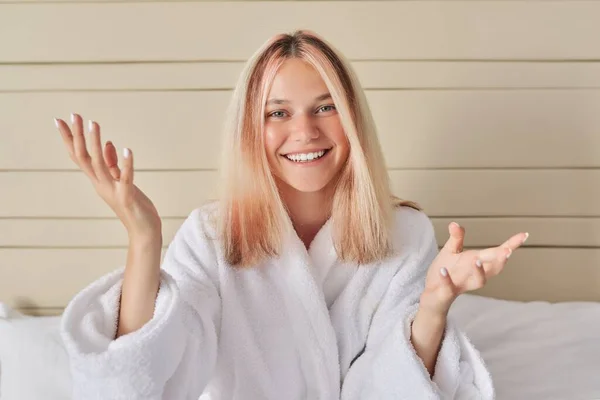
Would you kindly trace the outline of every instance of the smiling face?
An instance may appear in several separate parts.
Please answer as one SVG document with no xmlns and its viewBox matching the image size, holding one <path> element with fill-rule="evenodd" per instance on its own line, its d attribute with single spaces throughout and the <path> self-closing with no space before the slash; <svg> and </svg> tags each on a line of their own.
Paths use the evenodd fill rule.
<svg viewBox="0 0 600 400">
<path fill-rule="evenodd" d="M 297 58 L 293 58 L 285 61 L 276 74 L 267 97 L 267 103 L 265 107 L 265 148 L 271 169 L 278 181 L 301 192 L 316 192 L 325 190 L 342 168 L 349 156 L 349 145 L 342 126 L 339 115 L 325 83 L 318 72 L 309 64 Z"/>
</svg>

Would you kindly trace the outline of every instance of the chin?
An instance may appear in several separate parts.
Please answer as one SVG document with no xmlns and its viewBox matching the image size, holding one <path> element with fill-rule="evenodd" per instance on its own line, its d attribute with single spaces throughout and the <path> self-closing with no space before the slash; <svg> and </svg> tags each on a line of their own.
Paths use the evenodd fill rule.
<svg viewBox="0 0 600 400">
<path fill-rule="evenodd" d="M 300 192 L 307 193 L 313 193 L 321 191 L 325 189 L 327 185 L 328 182 L 325 182 L 321 184 L 309 183 L 288 183 L 288 186 L 290 186 L 294 189 Z"/>
<path fill-rule="evenodd" d="M 278 180 L 282 182 L 284 185 L 293 190 L 304 193 L 315 193 L 326 189 L 331 181 L 331 179 L 321 179 L 308 181 L 304 180 L 294 179 L 291 177 L 280 177 Z"/>
</svg>

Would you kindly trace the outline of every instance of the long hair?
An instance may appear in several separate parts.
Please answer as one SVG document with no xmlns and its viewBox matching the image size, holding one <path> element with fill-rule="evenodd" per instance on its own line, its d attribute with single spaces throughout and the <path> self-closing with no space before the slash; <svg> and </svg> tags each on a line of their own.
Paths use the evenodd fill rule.
<svg viewBox="0 0 600 400">
<path fill-rule="evenodd" d="M 266 41 L 248 60 L 241 73 L 228 108 L 224 129 L 220 206 L 218 210 L 218 232 L 221 237 L 225 261 L 232 266 L 251 267 L 267 257 L 272 257 L 280 254 L 283 239 L 292 227 L 290 218 L 270 169 L 264 145 L 264 110 L 271 84 L 279 68 L 287 59 L 298 58 L 313 66 L 325 82 L 333 99 L 350 146 L 349 156 L 338 175 L 330 214 L 333 240 L 338 259 L 366 264 L 387 257 L 391 248 L 390 230 L 395 206 L 405 206 L 420 209 L 416 203 L 399 199 L 391 194 L 388 175 L 373 119 L 361 86 L 348 61 L 330 44 L 313 32 L 301 30 L 290 34 L 279 34 Z"/>
</svg>

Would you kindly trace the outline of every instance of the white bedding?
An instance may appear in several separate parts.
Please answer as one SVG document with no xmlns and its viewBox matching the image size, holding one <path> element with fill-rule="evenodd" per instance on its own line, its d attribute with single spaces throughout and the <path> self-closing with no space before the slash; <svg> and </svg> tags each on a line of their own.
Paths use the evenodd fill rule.
<svg viewBox="0 0 600 400">
<path fill-rule="evenodd" d="M 499 400 L 587 400 L 600 399 L 600 303 L 560 303 L 554 304 L 539 302 L 524 303 L 500 300 L 466 294 L 457 299 L 450 312 L 451 317 L 455 319 L 480 351 L 492 374 Z M 68 400 L 70 379 L 67 358 L 58 333 L 59 317 L 24 317 L 0 302 L 0 400 Z"/>
<path fill-rule="evenodd" d="M 526 303 L 506 301 L 464 294 L 454 303 L 451 313 L 481 353 L 493 376 L 498 399 L 523 400 L 596 400 L 600 399 L 600 302 L 567 302 L 563 303 L 531 302 Z"/>
</svg>

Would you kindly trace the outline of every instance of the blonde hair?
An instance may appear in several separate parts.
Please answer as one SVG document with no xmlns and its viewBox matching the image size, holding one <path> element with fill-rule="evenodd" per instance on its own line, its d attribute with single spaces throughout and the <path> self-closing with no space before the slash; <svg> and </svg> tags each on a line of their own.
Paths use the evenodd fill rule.
<svg viewBox="0 0 600 400">
<path fill-rule="evenodd" d="M 390 250 L 390 229 L 394 207 L 407 206 L 420 210 L 416 203 L 399 199 L 391 194 L 388 175 L 372 116 L 360 84 L 348 61 L 332 46 L 314 32 L 301 30 L 290 34 L 279 34 L 266 41 L 249 59 L 240 75 L 229 106 L 225 126 L 220 202 L 217 231 L 222 239 L 225 262 L 233 266 L 247 267 L 255 265 L 266 257 L 278 256 L 285 236 L 293 227 L 286 207 L 281 198 L 274 178 L 271 172 L 264 147 L 264 109 L 270 86 L 278 69 L 287 59 L 298 58 L 313 66 L 327 85 L 338 112 L 350 146 L 350 154 L 337 179 L 331 212 L 333 242 L 338 256 L 342 261 L 354 261 L 363 265 L 386 257 Z"/>
</svg>

